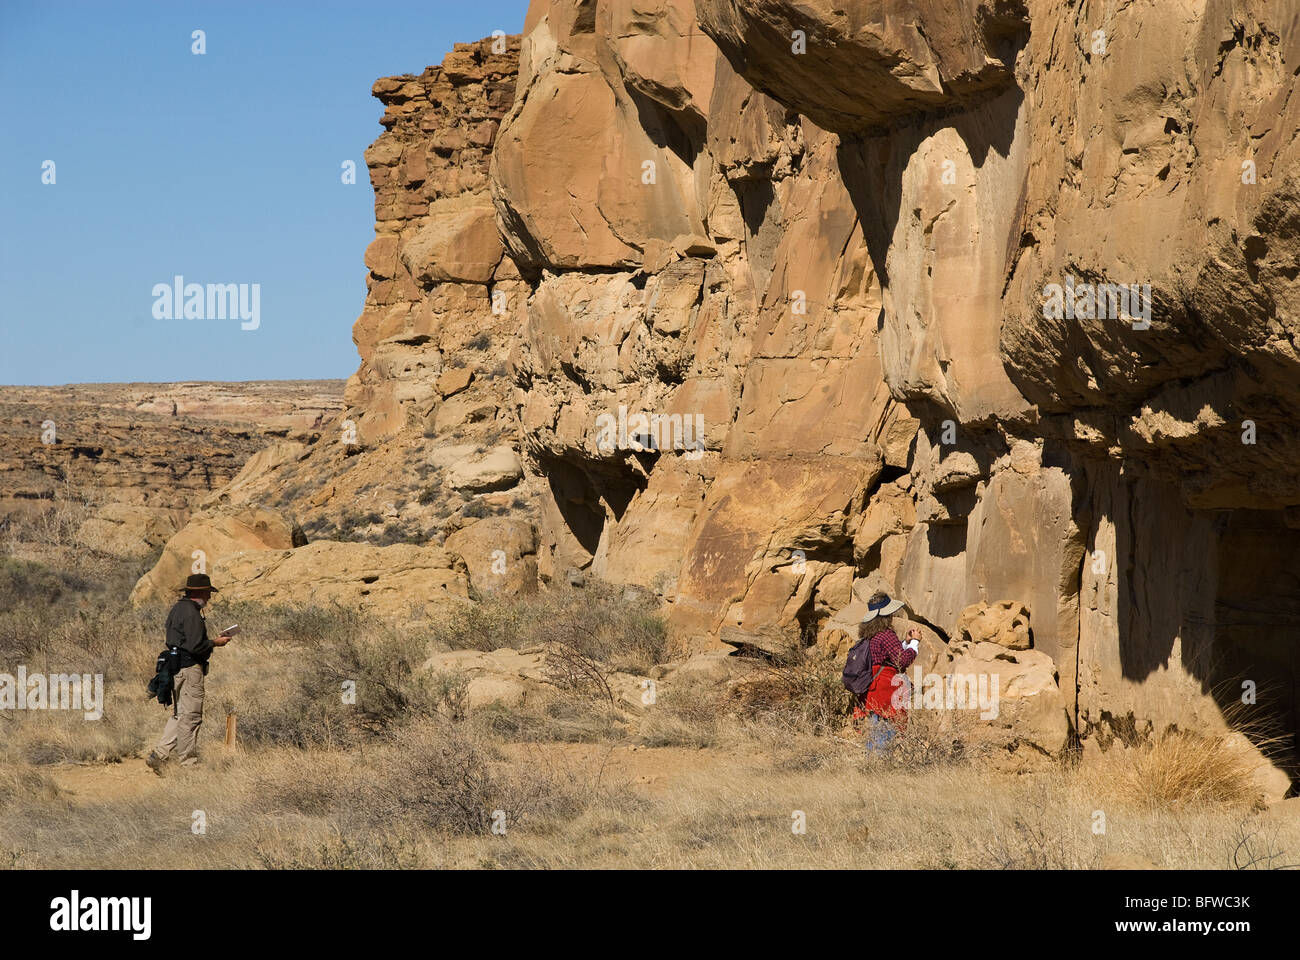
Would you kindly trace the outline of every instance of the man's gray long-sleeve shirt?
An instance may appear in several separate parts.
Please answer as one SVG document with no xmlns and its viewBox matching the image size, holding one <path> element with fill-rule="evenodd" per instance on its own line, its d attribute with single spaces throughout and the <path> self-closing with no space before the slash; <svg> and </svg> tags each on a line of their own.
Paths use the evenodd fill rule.
<svg viewBox="0 0 1300 960">
<path fill-rule="evenodd" d="M 206 623 L 197 604 L 189 598 L 182 598 L 173 607 L 169 613 L 166 622 L 166 643 L 168 647 L 179 647 L 204 666 L 205 674 L 208 660 L 214 648 L 214 644 L 209 640 L 206 629 Z"/>
</svg>

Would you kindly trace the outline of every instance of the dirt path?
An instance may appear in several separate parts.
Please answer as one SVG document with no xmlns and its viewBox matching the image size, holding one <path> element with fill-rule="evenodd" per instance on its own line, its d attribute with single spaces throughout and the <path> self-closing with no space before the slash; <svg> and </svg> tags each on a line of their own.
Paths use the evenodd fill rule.
<svg viewBox="0 0 1300 960">
<path fill-rule="evenodd" d="M 733 752 L 709 748 L 655 747 L 576 743 L 511 743 L 503 745 L 503 752 L 512 763 L 540 763 L 598 778 L 607 786 L 625 786 L 657 794 L 668 792 L 690 779 L 703 775 L 717 775 L 736 765 L 753 763 L 761 759 L 753 755 L 738 758 Z M 142 798 L 167 791 L 167 778 L 157 777 L 140 758 L 130 758 L 117 763 L 57 764 L 42 768 L 42 773 L 52 781 L 66 798 L 78 805 L 116 800 Z"/>
<path fill-rule="evenodd" d="M 78 803 L 90 803 L 147 796 L 162 790 L 165 782 L 150 770 L 142 759 L 130 758 L 117 763 L 86 763 L 58 764 L 43 768 L 42 772 L 71 800 Z"/>
</svg>

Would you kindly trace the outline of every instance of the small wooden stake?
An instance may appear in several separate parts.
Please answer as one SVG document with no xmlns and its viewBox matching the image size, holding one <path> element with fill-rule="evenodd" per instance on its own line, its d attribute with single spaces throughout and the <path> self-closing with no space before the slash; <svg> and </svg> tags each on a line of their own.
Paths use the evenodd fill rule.
<svg viewBox="0 0 1300 960">
<path fill-rule="evenodd" d="M 227 749 L 234 749 L 236 745 L 237 727 L 237 714 L 233 712 L 226 715 L 226 722 L 225 745 Z"/>
</svg>

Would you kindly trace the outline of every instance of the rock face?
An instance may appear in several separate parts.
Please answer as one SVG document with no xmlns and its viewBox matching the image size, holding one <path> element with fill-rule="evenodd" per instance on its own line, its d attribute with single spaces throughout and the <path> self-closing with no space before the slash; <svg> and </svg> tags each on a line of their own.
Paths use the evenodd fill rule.
<svg viewBox="0 0 1300 960">
<path fill-rule="evenodd" d="M 356 436 L 307 451 L 312 511 L 425 465 L 458 497 L 510 497 L 539 529 L 534 555 L 497 530 L 506 557 L 534 557 L 541 581 L 590 575 L 654 588 L 663 599 L 679 656 L 726 649 L 728 639 L 843 647 L 864 591 L 883 588 L 906 601 L 935 670 L 996 671 L 1036 746 L 1050 753 L 1072 739 L 1103 743 L 1163 724 L 1222 726 L 1221 711 L 1250 693 L 1252 715 L 1293 739 L 1300 728 L 1300 455 L 1297 227 L 1300 217 L 1299 10 L 1263 0 L 1175 0 L 1097 8 L 1067 0 L 637 0 L 533 0 L 520 39 L 461 46 L 438 69 L 376 83 L 387 129 L 367 154 L 377 198 L 377 235 L 366 254 L 370 292 L 353 334 L 363 361 L 346 394 Z M 462 558 L 472 579 L 483 579 L 481 543 Z"/>
<path fill-rule="evenodd" d="M 545 477 L 539 569 L 544 578 L 574 567 L 661 590 L 680 652 L 717 647 L 723 635 L 825 636 L 861 581 L 889 587 L 943 641 L 966 644 L 948 663 L 995 648 L 1053 702 L 1045 727 L 1086 739 L 1143 722 L 1211 724 L 1247 681 L 1274 683 L 1256 713 L 1295 735 L 1300 651 L 1290 637 L 1300 618 L 1296 404 L 1294 221 L 1300 214 L 1300 110 L 1289 81 L 1300 64 L 1300 14 L 1285 5 L 1166 2 L 1095 12 L 1061 0 L 841 3 L 728 0 L 634 3 L 538 0 L 527 14 L 516 97 L 491 152 L 491 189 L 505 248 L 529 291 L 514 362 L 517 413 L 529 469 Z"/>
<path fill-rule="evenodd" d="M 488 162 L 498 125 L 513 102 L 518 53 L 518 38 L 460 45 L 442 63 L 418 76 L 405 75 L 377 80 L 372 92 L 387 106 L 382 121 L 386 130 L 365 153 L 376 196 L 376 236 L 366 253 L 368 293 L 364 309 L 352 332 L 363 362 L 348 384 L 347 396 L 363 444 L 375 442 L 408 426 L 434 427 L 443 395 L 437 383 L 467 365 L 452 363 L 478 347 L 480 377 L 474 400 L 485 407 L 498 392 L 491 389 L 490 370 L 504 360 L 519 322 L 525 291 L 505 250 L 488 188 Z M 486 417 L 496 420 L 495 408 Z"/>
</svg>

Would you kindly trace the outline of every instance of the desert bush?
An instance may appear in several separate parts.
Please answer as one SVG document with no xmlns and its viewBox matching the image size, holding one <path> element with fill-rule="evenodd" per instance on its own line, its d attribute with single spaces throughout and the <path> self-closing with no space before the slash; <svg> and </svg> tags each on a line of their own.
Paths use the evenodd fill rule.
<svg viewBox="0 0 1300 960">
<path fill-rule="evenodd" d="M 274 659 L 289 682 L 251 689 L 243 702 L 231 701 L 225 707 L 239 711 L 241 741 L 260 744 L 278 743 L 304 747 L 348 746 L 410 718 L 435 714 L 441 706 L 440 693 L 420 669 L 426 657 L 424 643 L 412 634 L 403 633 L 352 608 L 335 605 L 329 608 L 283 609 L 266 613 L 259 630 L 271 644 L 279 643 L 285 651 Z M 356 704 L 343 703 L 343 683 L 355 683 Z"/>
<path fill-rule="evenodd" d="M 51 568 L 39 563 L 0 556 L 0 596 L 12 601 L 34 600 L 52 604 L 66 597 L 75 597 L 93 588 L 92 583 L 80 573 Z"/>
<path fill-rule="evenodd" d="M 389 522 L 377 536 L 368 538 L 371 543 L 380 546 L 387 546 L 400 543 L 411 543 L 418 544 L 424 542 L 422 532 L 417 528 L 413 527 L 409 529 L 395 520 Z"/>
<path fill-rule="evenodd" d="M 853 708 L 853 697 L 843 686 L 841 665 L 833 659 L 819 656 L 810 657 L 799 655 L 781 657 L 751 678 L 733 688 L 732 697 L 736 706 L 749 717 L 780 724 L 819 734 L 832 733 L 841 729 Z"/>
<path fill-rule="evenodd" d="M 156 606 L 133 608 L 128 600 L 131 589 L 142 570 L 140 561 L 107 561 L 93 565 L 93 572 L 70 572 L 27 561 L 0 558 L 0 667 L 39 662 L 45 672 L 103 673 L 108 679 L 138 674 L 147 658 L 150 632 L 161 641 L 161 614 Z"/>
<path fill-rule="evenodd" d="M 81 526 L 104 499 L 97 490 L 79 486 L 66 478 L 54 487 L 52 497 L 31 512 L 0 517 L 0 539 L 11 552 L 16 544 L 31 544 L 59 548 L 79 546 L 78 536 Z"/>
<path fill-rule="evenodd" d="M 351 817 L 366 827 L 407 823 L 451 834 L 491 834 L 496 810 L 503 811 L 508 826 L 523 825 L 536 831 L 547 822 L 572 818 L 586 805 L 579 786 L 569 779 L 558 777 L 537 765 L 505 766 L 495 748 L 465 725 L 435 720 L 412 725 L 394 733 L 389 751 L 379 760 L 374 774 L 353 783 L 347 807 Z"/>
<path fill-rule="evenodd" d="M 881 753 L 882 758 L 893 764 L 913 768 L 919 768 L 942 764 L 963 762 L 986 752 L 986 742 L 978 737 L 976 728 L 978 721 L 972 712 L 964 710 L 947 710 L 921 709 L 909 711 L 904 728 Z"/>
<path fill-rule="evenodd" d="M 993 835 L 985 844 L 985 851 L 992 867 L 1002 870 L 1055 870 L 1088 868 L 1096 865 L 1097 854 L 1080 850 L 1069 833 L 1061 829 L 1059 823 L 1049 820 L 1040 811 L 1014 815 L 1009 829 L 1004 829 Z"/>
</svg>

